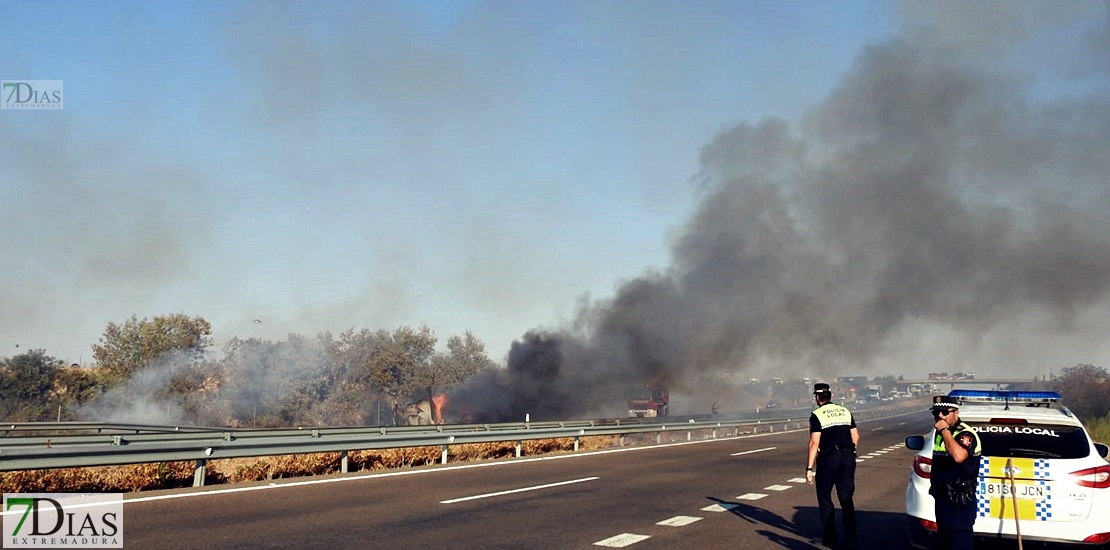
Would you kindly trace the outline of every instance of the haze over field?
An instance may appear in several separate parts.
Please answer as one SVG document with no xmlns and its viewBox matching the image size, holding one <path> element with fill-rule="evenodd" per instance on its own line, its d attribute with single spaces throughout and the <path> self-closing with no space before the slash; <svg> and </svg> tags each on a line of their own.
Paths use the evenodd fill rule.
<svg viewBox="0 0 1110 550">
<path fill-rule="evenodd" d="M 66 106 L 61 112 L 0 112 L 0 216 L 6 223 L 0 246 L 0 356 L 38 347 L 69 361 L 84 361 L 108 322 L 178 311 L 210 320 L 217 340 L 426 324 L 443 337 L 471 329 L 510 370 L 510 380 L 479 382 L 470 391 L 506 405 L 547 395 L 549 412 L 594 403 L 628 380 L 661 379 L 679 385 L 724 374 L 919 374 L 944 370 L 1034 377 L 1053 367 L 1105 362 L 1110 314 L 1110 10 L 1106 2 L 854 2 L 824 6 L 803 2 L 458 2 L 434 3 L 174 3 L 8 7 L 1 28 L 14 47 L 0 62 L 0 77 L 65 80 Z"/>
</svg>

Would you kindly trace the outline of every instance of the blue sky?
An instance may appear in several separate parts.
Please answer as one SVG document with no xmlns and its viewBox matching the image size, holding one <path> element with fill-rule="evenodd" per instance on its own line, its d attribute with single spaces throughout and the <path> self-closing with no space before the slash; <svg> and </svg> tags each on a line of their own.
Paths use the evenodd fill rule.
<svg viewBox="0 0 1110 550">
<path fill-rule="evenodd" d="M 0 31 L 5 38 L 0 74 L 3 79 L 59 79 L 65 82 L 65 109 L 57 112 L 0 112 L 0 210 L 5 222 L 0 356 L 35 347 L 67 360 L 85 361 L 108 322 L 180 312 L 209 319 L 218 342 L 234 336 L 282 339 L 288 334 L 426 324 L 442 338 L 470 329 L 500 361 L 512 341 L 531 328 L 563 325 L 583 297 L 603 298 L 623 281 L 671 264 L 671 245 L 699 201 L 699 154 L 716 135 L 737 123 L 778 118 L 794 123 L 831 94 L 866 46 L 902 32 L 911 24 L 961 18 L 893 2 L 572 1 L 374 1 L 364 2 L 24 2 L 6 5 Z M 967 28 L 952 34 L 967 39 L 979 31 Z"/>
</svg>

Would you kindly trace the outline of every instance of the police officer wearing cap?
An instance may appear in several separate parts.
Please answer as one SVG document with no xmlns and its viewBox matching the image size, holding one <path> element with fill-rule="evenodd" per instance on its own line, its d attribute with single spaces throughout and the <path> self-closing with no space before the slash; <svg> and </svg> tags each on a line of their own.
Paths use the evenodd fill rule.
<svg viewBox="0 0 1110 550">
<path fill-rule="evenodd" d="M 854 479 L 856 467 L 856 451 L 859 441 L 859 432 L 852 414 L 846 407 L 831 403 L 831 387 L 825 383 L 819 383 L 814 386 L 814 394 L 817 407 L 810 415 L 810 436 L 806 474 L 807 483 L 816 487 L 819 514 L 823 532 L 822 544 L 830 548 L 836 545 L 837 535 L 834 506 L 832 500 L 832 490 L 835 485 L 840 504 L 845 534 L 843 548 L 848 550 L 857 548 L 857 529 L 853 498 L 855 486 Z"/>
<path fill-rule="evenodd" d="M 935 421 L 935 430 L 929 492 L 934 497 L 937 528 L 937 549 L 970 550 L 973 546 L 973 527 L 977 513 L 975 492 L 981 451 L 981 443 L 975 431 L 959 419 L 959 404 L 956 399 L 945 396 L 934 396 L 931 412 Z"/>
</svg>

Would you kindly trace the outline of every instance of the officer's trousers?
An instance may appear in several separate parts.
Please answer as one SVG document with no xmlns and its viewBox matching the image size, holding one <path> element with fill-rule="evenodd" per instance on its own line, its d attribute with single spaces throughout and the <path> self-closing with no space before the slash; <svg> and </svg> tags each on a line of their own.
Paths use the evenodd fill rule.
<svg viewBox="0 0 1110 550">
<path fill-rule="evenodd" d="M 857 548 L 857 529 L 853 498 L 855 486 L 854 479 L 856 467 L 856 455 L 854 450 L 847 449 L 823 451 L 818 454 L 816 463 L 815 484 L 817 496 L 819 517 L 823 528 L 822 542 L 827 546 L 833 546 L 838 541 L 834 507 L 832 499 L 832 490 L 835 486 L 841 509 L 845 534 L 843 549 L 853 549 Z"/>
<path fill-rule="evenodd" d="M 976 517 L 976 506 L 973 502 L 963 506 L 958 506 L 950 502 L 944 495 L 935 498 L 935 512 L 937 527 L 937 540 L 936 548 L 944 550 L 971 550 L 973 546 L 973 527 Z"/>
</svg>

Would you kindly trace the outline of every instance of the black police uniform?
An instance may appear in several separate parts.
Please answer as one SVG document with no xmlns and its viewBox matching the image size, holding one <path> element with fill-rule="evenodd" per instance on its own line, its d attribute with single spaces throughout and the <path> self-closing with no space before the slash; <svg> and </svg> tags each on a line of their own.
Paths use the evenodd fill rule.
<svg viewBox="0 0 1110 550">
<path fill-rule="evenodd" d="M 929 491 L 934 498 L 937 529 L 937 548 L 947 550 L 971 550 L 973 546 L 973 527 L 977 514 L 975 490 L 981 453 L 981 443 L 975 431 L 962 421 L 949 429 L 956 442 L 967 450 L 969 455 L 962 463 L 958 463 L 948 453 L 943 440 L 943 433 L 935 433 Z M 942 399 L 935 399 L 933 408 L 958 408 L 955 403 L 949 403 Z"/>
<path fill-rule="evenodd" d="M 815 471 L 815 482 L 820 520 L 823 528 L 823 545 L 834 546 L 837 538 L 834 507 L 831 494 L 835 485 L 842 513 L 845 532 L 844 549 L 855 549 L 857 544 L 857 531 L 853 497 L 855 488 L 854 479 L 856 467 L 856 450 L 851 437 L 851 429 L 857 427 L 852 413 L 845 407 L 829 402 L 818 407 L 809 415 L 810 432 L 821 432 Z M 824 389 L 813 392 L 828 391 L 826 385 Z"/>
</svg>

